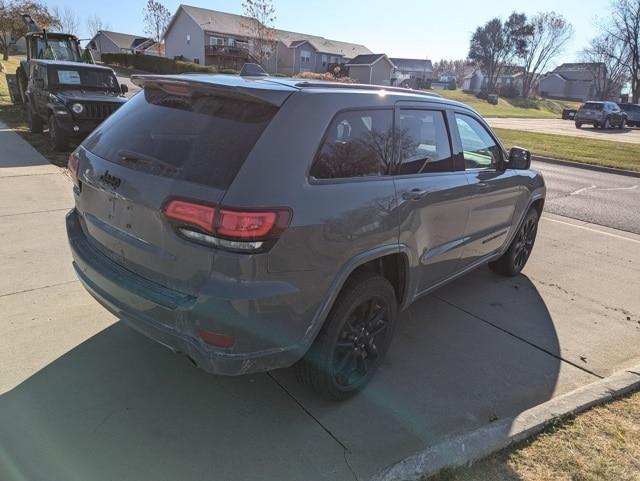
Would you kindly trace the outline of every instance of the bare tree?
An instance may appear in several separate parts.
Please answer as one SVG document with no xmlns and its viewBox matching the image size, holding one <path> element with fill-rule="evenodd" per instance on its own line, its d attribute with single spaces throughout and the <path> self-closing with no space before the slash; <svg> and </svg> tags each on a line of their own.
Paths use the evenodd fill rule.
<svg viewBox="0 0 640 481">
<path fill-rule="evenodd" d="M 632 98 L 632 102 L 636 103 L 640 102 L 640 0 L 612 0 L 612 6 L 611 21 L 605 28 L 605 34 L 613 37 L 626 45 L 629 51 L 627 66 L 628 75 L 631 83 Z"/>
<path fill-rule="evenodd" d="M 61 10 L 57 7 L 52 8 L 52 14 L 58 19 L 56 26 L 61 32 L 72 34 L 78 36 L 80 28 L 80 21 L 78 15 L 71 9 L 68 6 Z"/>
<path fill-rule="evenodd" d="M 0 51 L 2 52 L 4 60 L 8 60 L 9 50 L 12 40 L 20 38 L 27 32 L 27 28 L 22 19 L 22 14 L 29 14 L 38 25 L 43 28 L 48 28 L 59 25 L 59 21 L 48 9 L 46 5 L 38 0 L 0 0 Z"/>
<path fill-rule="evenodd" d="M 242 5 L 244 14 L 247 18 L 244 27 L 250 40 L 249 42 L 250 46 L 251 54 L 263 67 L 275 48 L 276 38 L 275 30 L 273 27 L 276 18 L 275 9 L 271 0 L 243 0 Z"/>
<path fill-rule="evenodd" d="M 145 33 L 151 37 L 156 42 L 158 53 L 159 55 L 161 52 L 161 44 L 162 38 L 169 24 L 171 17 L 170 11 L 158 0 L 148 0 L 144 12 Z"/>
<path fill-rule="evenodd" d="M 534 16 L 530 23 L 529 34 L 526 38 L 526 48 L 523 53 L 522 57 L 524 72 L 522 96 L 527 99 L 534 88 L 540 75 L 545 72 L 549 63 L 560 54 L 567 43 L 573 35 L 573 26 L 567 22 L 563 16 L 552 12 L 543 12 Z"/>
<path fill-rule="evenodd" d="M 628 45 L 616 38 L 608 35 L 602 35 L 593 39 L 588 47 L 583 51 L 582 56 L 585 62 L 589 64 L 589 68 L 593 76 L 596 89 L 596 95 L 601 100 L 617 99 L 620 93 L 621 87 L 628 81 L 629 50 Z"/>
<path fill-rule="evenodd" d="M 526 48 L 526 39 L 529 35 L 530 28 L 525 15 L 513 12 L 504 24 L 499 18 L 492 19 L 483 26 L 477 28 L 471 39 L 469 54 L 469 58 L 483 69 L 487 77 L 487 89 L 489 93 L 495 92 L 497 80 L 500 70 L 506 66 L 517 56 L 522 56 Z"/>
<path fill-rule="evenodd" d="M 109 23 L 104 21 L 97 15 L 93 15 L 88 17 L 86 21 L 86 27 L 90 37 L 93 38 L 99 31 L 108 30 L 111 28 Z"/>
</svg>

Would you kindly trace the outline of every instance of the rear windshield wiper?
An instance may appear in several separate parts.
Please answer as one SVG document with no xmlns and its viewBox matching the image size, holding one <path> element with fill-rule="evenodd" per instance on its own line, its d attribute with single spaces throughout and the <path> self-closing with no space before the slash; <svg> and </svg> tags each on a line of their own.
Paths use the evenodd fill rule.
<svg viewBox="0 0 640 481">
<path fill-rule="evenodd" d="M 122 161 L 136 165 L 158 166 L 174 173 L 174 174 L 178 174 L 182 169 L 170 163 L 149 155 L 123 149 L 117 152 Z"/>
</svg>

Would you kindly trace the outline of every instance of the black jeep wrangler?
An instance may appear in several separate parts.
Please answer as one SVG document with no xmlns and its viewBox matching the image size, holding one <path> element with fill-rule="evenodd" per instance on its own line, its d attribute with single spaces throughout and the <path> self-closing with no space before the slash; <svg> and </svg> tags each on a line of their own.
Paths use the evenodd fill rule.
<svg viewBox="0 0 640 481">
<path fill-rule="evenodd" d="M 50 142 L 54 149 L 60 151 L 67 150 L 71 139 L 81 140 L 94 130 L 99 124 L 126 102 L 124 95 L 128 90 L 126 85 L 119 85 L 112 69 L 105 67 L 82 63 L 45 60 L 32 60 L 30 64 L 30 79 L 26 92 L 27 101 L 25 106 L 31 132 L 40 133 L 47 124 Z"/>
</svg>

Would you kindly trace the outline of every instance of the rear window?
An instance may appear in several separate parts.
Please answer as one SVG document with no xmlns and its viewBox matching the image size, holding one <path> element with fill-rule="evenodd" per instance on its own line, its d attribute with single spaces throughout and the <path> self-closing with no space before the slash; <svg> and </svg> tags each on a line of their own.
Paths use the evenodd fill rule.
<svg viewBox="0 0 640 481">
<path fill-rule="evenodd" d="M 277 107 L 230 96 L 212 95 L 206 92 L 192 91 L 172 92 L 170 88 L 147 87 L 106 120 L 83 144 L 87 150 L 109 161 L 154 174 L 226 189 L 234 179 L 242 164 L 277 111 Z"/>
<path fill-rule="evenodd" d="M 629 104 L 619 104 L 619 106 L 623 111 L 630 112 L 640 112 L 640 107 L 639 105 Z"/>
<path fill-rule="evenodd" d="M 604 104 L 600 103 L 586 102 L 582 108 L 582 109 L 587 110 L 595 110 L 599 111 L 603 110 Z"/>
</svg>

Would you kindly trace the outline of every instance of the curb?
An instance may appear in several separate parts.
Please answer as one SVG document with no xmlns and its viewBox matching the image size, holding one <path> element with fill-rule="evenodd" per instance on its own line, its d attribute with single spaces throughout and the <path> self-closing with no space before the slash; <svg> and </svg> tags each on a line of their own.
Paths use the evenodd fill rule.
<svg viewBox="0 0 640 481">
<path fill-rule="evenodd" d="M 532 160 L 547 163 L 578 168 L 594 171 L 606 173 L 622 175 L 631 177 L 640 178 L 640 172 L 595 165 L 566 160 L 557 159 L 532 155 Z"/>
<path fill-rule="evenodd" d="M 631 368 L 548 401 L 523 412 L 515 417 L 504 419 L 459 436 L 451 438 L 402 460 L 373 477 L 370 481 L 418 481 L 424 477 L 436 474 L 443 469 L 461 466 L 481 459 L 541 432 L 552 420 L 570 416 L 629 393 L 640 388 L 640 364 Z"/>
</svg>

